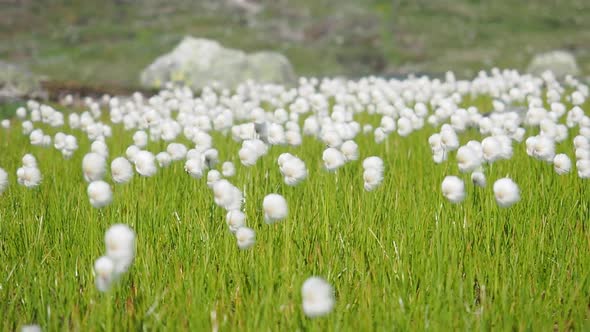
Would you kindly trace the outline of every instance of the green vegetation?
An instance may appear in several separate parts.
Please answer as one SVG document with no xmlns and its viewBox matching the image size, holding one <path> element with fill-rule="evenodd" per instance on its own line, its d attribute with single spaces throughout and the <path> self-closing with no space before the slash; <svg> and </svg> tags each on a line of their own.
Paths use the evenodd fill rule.
<svg viewBox="0 0 590 332">
<path fill-rule="evenodd" d="M 466 174 L 467 199 L 460 205 L 451 204 L 442 197 L 439 184 L 447 174 L 459 174 L 454 160 L 442 165 L 433 164 L 427 139 L 433 130 L 422 130 L 405 139 L 393 134 L 384 144 L 375 145 L 372 135 L 357 138 L 362 158 L 372 155 L 382 156 L 386 166 L 384 183 L 374 192 L 364 192 L 361 161 L 351 162 L 334 174 L 322 170 L 322 144 L 306 137 L 301 147 L 288 150 L 306 162 L 310 177 L 295 188 L 284 185 L 276 163 L 277 156 L 288 148 L 274 147 L 254 168 L 241 167 L 237 158 L 238 144 L 220 135 L 213 136 L 222 161 L 231 160 L 239 166 L 232 182 L 245 191 L 247 222 L 258 234 L 255 247 L 240 252 L 224 221 L 225 212 L 216 206 L 205 179 L 195 180 L 184 172 L 182 163 L 175 163 L 152 178 L 135 177 L 129 185 L 114 185 L 114 203 L 100 211 L 89 206 L 80 164 L 89 142 L 79 134 L 80 149 L 71 160 L 64 162 L 58 150 L 30 147 L 15 122 L 12 129 L 0 131 L 1 166 L 10 172 L 10 186 L 0 198 L 0 296 L 1 330 L 14 330 L 25 323 L 38 323 L 46 330 L 131 330 L 156 329 L 201 331 L 211 329 L 210 311 L 216 311 L 220 330 L 252 331 L 267 330 L 358 331 L 381 330 L 589 330 L 590 275 L 589 182 L 579 179 L 575 172 L 558 177 L 551 167 L 527 156 L 522 145 L 515 146 L 515 158 L 494 163 L 486 172 L 489 185 L 483 189 L 472 186 Z M 104 231 L 115 222 L 129 224 L 137 233 L 137 256 L 128 274 L 110 292 L 103 295 L 94 288 L 93 263 L 104 251 Z M 311 275 L 321 275 L 335 287 L 337 303 L 334 311 L 327 317 L 314 320 L 306 319 L 301 310 L 301 284 Z M 24 153 L 34 153 L 44 178 L 40 187 L 30 190 L 16 184 L 15 172 Z M 522 201 L 508 209 L 501 209 L 495 203 L 491 187 L 494 180 L 508 175 L 520 186 Z M 263 197 L 272 191 L 283 194 L 291 209 L 287 219 L 274 225 L 265 225 L 261 209 Z M 115 125 L 109 144 L 111 159 L 123 154 L 132 136 Z M 559 145 L 558 150 L 572 155 L 571 139 Z M 165 148 L 165 144 L 151 142 L 147 148 L 155 153 Z M 473 131 L 461 138 L 478 137 Z M 42 127 L 50 135 L 56 130 Z"/>
<path fill-rule="evenodd" d="M 524 69 L 534 53 L 559 48 L 570 50 L 577 56 L 582 72 L 590 73 L 590 3 L 581 0 L 517 2 L 504 0 L 490 1 L 461 0 L 457 1 L 345 0 L 302 1 L 270 0 L 259 1 L 262 10 L 253 16 L 229 5 L 230 1 L 120 1 L 25 0 L 3 5 L 0 15 L 0 58 L 28 65 L 36 72 L 61 81 L 70 80 L 94 84 L 117 83 L 133 86 L 137 84 L 138 73 L 158 56 L 172 49 L 185 34 L 216 39 L 227 46 L 247 50 L 272 49 L 286 54 L 292 61 L 297 72 L 303 75 L 344 75 L 391 74 L 417 71 L 437 73 L 452 69 L 463 75 L 473 75 L 476 71 L 497 66 Z"/>
</svg>

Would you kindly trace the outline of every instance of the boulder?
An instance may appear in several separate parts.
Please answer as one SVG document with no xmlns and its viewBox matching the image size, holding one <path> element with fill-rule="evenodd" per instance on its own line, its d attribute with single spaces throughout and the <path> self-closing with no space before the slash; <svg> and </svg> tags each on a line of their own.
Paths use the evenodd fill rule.
<svg viewBox="0 0 590 332">
<path fill-rule="evenodd" d="M 0 61 L 0 102 L 7 101 L 11 101 L 26 98 L 31 98 L 44 97 L 45 93 L 43 92 L 38 78 L 25 68 L 6 62 Z"/>
<path fill-rule="evenodd" d="M 579 68 L 574 55 L 566 51 L 560 50 L 556 50 L 554 51 L 548 52 L 535 55 L 532 60 L 527 69 L 527 72 L 532 74 L 539 75 L 546 71 L 552 71 L 557 78 L 563 78 L 568 75 L 579 75 L 580 73 Z"/>
<path fill-rule="evenodd" d="M 295 81 L 295 76 L 292 66 L 285 56 L 275 52 L 260 52 L 249 54 L 239 50 L 224 47 L 214 40 L 189 37 L 184 38 L 176 48 L 169 53 L 159 57 L 140 74 L 140 81 L 143 86 L 149 88 L 158 88 L 167 82 L 179 82 L 198 90 L 215 82 L 223 87 L 233 89 L 246 80 L 252 80 L 263 83 L 277 83 L 289 85 Z"/>
</svg>

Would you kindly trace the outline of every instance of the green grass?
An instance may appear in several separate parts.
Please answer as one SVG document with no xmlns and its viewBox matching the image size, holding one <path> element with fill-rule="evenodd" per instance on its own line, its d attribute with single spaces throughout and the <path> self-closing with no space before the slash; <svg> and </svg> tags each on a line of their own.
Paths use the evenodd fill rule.
<svg viewBox="0 0 590 332">
<path fill-rule="evenodd" d="M 447 174 L 459 174 L 454 158 L 442 165 L 433 164 L 427 139 L 433 130 L 420 131 L 404 139 L 394 134 L 382 145 L 374 145 L 372 135 L 357 138 L 362 159 L 372 155 L 382 156 L 386 166 L 384 183 L 374 192 L 364 192 L 361 161 L 353 162 L 332 174 L 322 170 L 321 144 L 306 137 L 300 148 L 275 147 L 251 169 L 240 166 L 237 157 L 238 145 L 229 138 L 217 134 L 214 141 L 222 159 L 236 162 L 237 174 L 230 181 L 245 191 L 247 224 L 256 231 L 257 243 L 247 251 L 239 250 L 224 221 L 225 212 L 216 207 L 205 179 L 195 180 L 184 173 L 182 162 L 161 170 L 152 178 L 135 177 L 128 185 L 113 185 L 115 202 L 100 211 L 89 206 L 80 162 L 90 143 L 78 133 L 80 148 L 71 160 L 64 163 L 58 150 L 30 147 L 26 138 L 22 136 L 17 122 L 10 130 L 0 130 L 1 166 L 10 173 L 10 186 L 0 198 L 0 309 L 2 330 L 17 330 L 22 324 L 38 323 L 46 330 L 211 330 L 210 312 L 215 309 L 221 330 L 252 331 L 269 330 L 356 331 L 383 330 L 590 330 L 590 229 L 590 184 L 573 173 L 558 177 L 551 166 L 527 157 L 523 144 L 515 146 L 515 157 L 487 168 L 488 187 L 481 189 L 472 187 L 467 175 L 460 175 L 467 182 L 467 198 L 461 205 L 452 205 L 440 193 L 440 183 Z M 97 292 L 91 269 L 95 260 L 104 253 L 104 232 L 114 223 L 128 223 L 137 233 L 137 256 L 129 272 L 108 294 Z M 303 282 L 312 275 L 322 276 L 335 287 L 337 304 L 332 314 L 312 321 L 302 314 L 300 290 Z M 286 150 L 305 160 L 309 173 L 308 179 L 294 188 L 284 185 L 275 158 Z M 15 171 L 23 154 L 30 152 L 37 157 L 44 179 L 40 187 L 30 190 L 16 184 Z M 510 175 L 521 188 L 522 201 L 507 210 L 496 206 L 491 188 L 495 179 Z M 290 207 L 288 219 L 270 226 L 263 221 L 262 200 L 271 191 L 284 195 Z M 107 140 L 113 158 L 121 154 L 132 139 L 119 127 L 114 127 L 114 137 Z M 557 147 L 572 156 L 571 139 Z M 150 143 L 148 149 L 156 153 L 166 147 L 161 143 Z M 472 132 L 461 137 L 461 143 L 477 135 Z"/>
<path fill-rule="evenodd" d="M 225 1 L 194 1 L 176 0 L 161 2 L 148 0 L 128 1 L 103 1 L 40 0 L 16 2 L 5 5 L 0 13 L 0 58 L 29 66 L 37 73 L 55 80 L 69 80 L 94 84 L 116 83 L 132 86 L 138 85 L 139 73 L 157 57 L 168 52 L 186 35 L 216 39 L 226 46 L 251 51 L 266 49 L 282 52 L 291 60 L 298 75 L 341 75 L 356 76 L 412 72 L 442 73 L 448 70 L 457 71 L 460 76 L 472 76 L 479 70 L 497 66 L 524 70 L 534 54 L 554 49 L 566 49 L 572 51 L 578 59 L 582 73 L 590 74 L 590 4 L 581 0 L 547 0 L 517 3 L 508 0 L 486 1 L 464 0 L 417 1 L 385 0 L 303 0 L 299 1 L 263 0 L 264 10 L 251 19 L 224 5 Z"/>
</svg>

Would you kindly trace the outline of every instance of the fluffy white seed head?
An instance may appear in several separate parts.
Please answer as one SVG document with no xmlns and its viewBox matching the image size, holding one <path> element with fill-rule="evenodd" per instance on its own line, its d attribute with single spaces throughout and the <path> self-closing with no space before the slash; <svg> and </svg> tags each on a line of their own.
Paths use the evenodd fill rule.
<svg viewBox="0 0 590 332">
<path fill-rule="evenodd" d="M 106 231 L 105 236 L 106 255 L 114 262 L 114 271 L 117 276 L 127 271 L 133 261 L 135 254 L 135 232 L 128 226 L 124 224 L 115 224 Z"/>
<path fill-rule="evenodd" d="M 19 184 L 24 186 L 28 188 L 33 188 L 38 186 L 42 182 L 42 178 L 40 170 L 36 167 L 25 167 L 18 168 L 17 173 L 17 179 Z"/>
<path fill-rule="evenodd" d="M 212 189 L 215 183 L 221 179 L 221 174 L 219 171 L 215 170 L 211 170 L 207 172 L 207 183 L 208 187 Z"/>
<path fill-rule="evenodd" d="M 446 176 L 442 183 L 442 190 L 443 196 L 453 203 L 459 203 L 463 201 L 465 197 L 465 189 L 463 180 L 455 176 Z"/>
<path fill-rule="evenodd" d="M 560 175 L 566 174 L 570 172 L 572 164 L 572 163 L 569 157 L 565 154 L 558 154 L 554 157 L 553 161 L 555 172 Z"/>
<path fill-rule="evenodd" d="M 222 173 L 224 177 L 231 177 L 235 175 L 235 167 L 233 163 L 229 161 L 227 161 L 222 164 Z"/>
<path fill-rule="evenodd" d="M 476 151 L 466 145 L 459 148 L 456 156 L 458 164 L 459 170 L 464 173 L 472 171 L 480 167 L 482 161 L 479 157 Z"/>
<path fill-rule="evenodd" d="M 478 186 L 479 187 L 485 187 L 487 183 L 486 178 L 483 172 L 478 171 L 471 173 L 471 179 L 474 185 Z"/>
<path fill-rule="evenodd" d="M 243 250 L 247 249 L 251 247 L 255 244 L 255 231 L 247 227 L 241 227 L 235 232 L 238 247 Z"/>
<path fill-rule="evenodd" d="M 203 176 L 204 172 L 204 167 L 202 162 L 200 158 L 198 159 L 194 158 L 196 159 L 188 159 L 185 163 L 184 169 L 191 177 L 199 179 Z"/>
<path fill-rule="evenodd" d="M 112 194 L 111 187 L 105 182 L 100 180 L 92 182 L 88 185 L 87 192 L 91 205 L 96 208 L 100 208 L 104 207 L 108 205 L 112 202 Z"/>
<path fill-rule="evenodd" d="M 506 208 L 511 206 L 516 203 L 520 200 L 520 195 L 519 188 L 513 180 L 509 178 L 502 178 L 497 180 L 494 184 L 493 189 L 496 201 L 499 206 Z"/>
<path fill-rule="evenodd" d="M 246 226 L 245 225 L 246 216 L 242 211 L 238 210 L 231 210 L 227 213 L 226 218 L 226 222 L 228 226 L 231 233 L 236 233 L 240 227 Z"/>
<path fill-rule="evenodd" d="M 307 317 L 312 318 L 328 315 L 333 310 L 335 303 L 334 291 L 331 285 L 325 280 L 319 277 L 309 277 L 304 283 L 301 290 L 303 303 L 302 304 L 303 310 Z"/>
<path fill-rule="evenodd" d="M 29 154 L 25 154 L 22 159 L 23 166 L 26 167 L 37 167 L 37 161 L 35 157 L 33 155 Z"/>
<path fill-rule="evenodd" d="M 106 159 L 102 155 L 92 152 L 85 155 L 82 161 L 82 167 L 84 179 L 88 182 L 91 182 L 101 180 L 104 176 L 106 172 Z"/>
<path fill-rule="evenodd" d="M 98 290 L 102 292 L 106 292 L 110 287 L 115 278 L 114 275 L 115 267 L 113 262 L 110 258 L 106 256 L 102 256 L 96 260 L 94 266 L 95 284 Z"/>
<path fill-rule="evenodd" d="M 337 149 L 331 147 L 324 150 L 322 158 L 323 159 L 325 168 L 329 171 L 333 171 L 337 169 L 345 164 L 345 159 L 344 155 Z"/>
<path fill-rule="evenodd" d="M 148 140 L 148 136 L 146 132 L 142 131 L 138 131 L 134 133 L 133 137 L 134 145 L 140 148 L 145 148 L 143 147 L 147 146 Z"/>
<path fill-rule="evenodd" d="M 5 191 L 8 186 L 9 183 L 8 174 L 4 169 L 0 168 L 0 196 Z"/>
<path fill-rule="evenodd" d="M 347 140 L 349 141 L 345 141 L 341 146 L 340 149 L 346 161 L 349 161 L 358 160 L 359 156 L 358 146 L 357 143 L 351 140 Z"/>
<path fill-rule="evenodd" d="M 156 174 L 157 170 L 155 156 L 151 152 L 143 150 L 138 152 L 135 156 L 135 168 L 138 174 L 145 177 L 150 177 Z"/>
<path fill-rule="evenodd" d="M 363 174 L 364 184 L 364 189 L 367 191 L 371 191 L 377 188 L 381 183 L 383 179 L 383 173 L 382 169 L 378 168 L 369 168 L 364 170 Z"/>
<path fill-rule="evenodd" d="M 131 180 L 134 174 L 132 165 L 128 160 L 123 157 L 116 157 L 111 163 L 111 172 L 112 178 L 114 182 L 119 184 L 126 183 Z"/>
<path fill-rule="evenodd" d="M 279 221 L 287 217 L 288 213 L 288 206 L 286 201 L 284 197 L 278 194 L 273 193 L 266 196 L 263 201 L 263 210 L 265 215 L 265 219 L 266 223 L 271 224 L 275 222 Z"/>
</svg>

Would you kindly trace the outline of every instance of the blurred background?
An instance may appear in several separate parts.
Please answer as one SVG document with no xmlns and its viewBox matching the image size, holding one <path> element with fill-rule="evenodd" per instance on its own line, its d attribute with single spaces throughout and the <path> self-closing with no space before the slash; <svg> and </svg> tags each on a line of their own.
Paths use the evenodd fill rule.
<svg viewBox="0 0 590 332">
<path fill-rule="evenodd" d="M 5 68 L 3 73 L 24 69 L 46 82 L 94 87 L 149 88 L 140 78 L 141 72 L 159 57 L 171 51 L 187 36 L 214 40 L 224 47 L 250 52 L 266 50 L 283 54 L 291 64 L 295 74 L 301 76 L 335 76 L 358 77 L 366 75 L 397 76 L 411 73 L 438 75 L 452 69 L 460 77 L 471 77 L 480 70 L 495 67 L 528 70 L 535 55 L 556 50 L 566 51 L 559 54 L 574 58 L 577 74 L 582 75 L 590 73 L 590 0 L 487 1 L 463 0 L 164 0 L 0 0 L 0 60 Z"/>
</svg>

